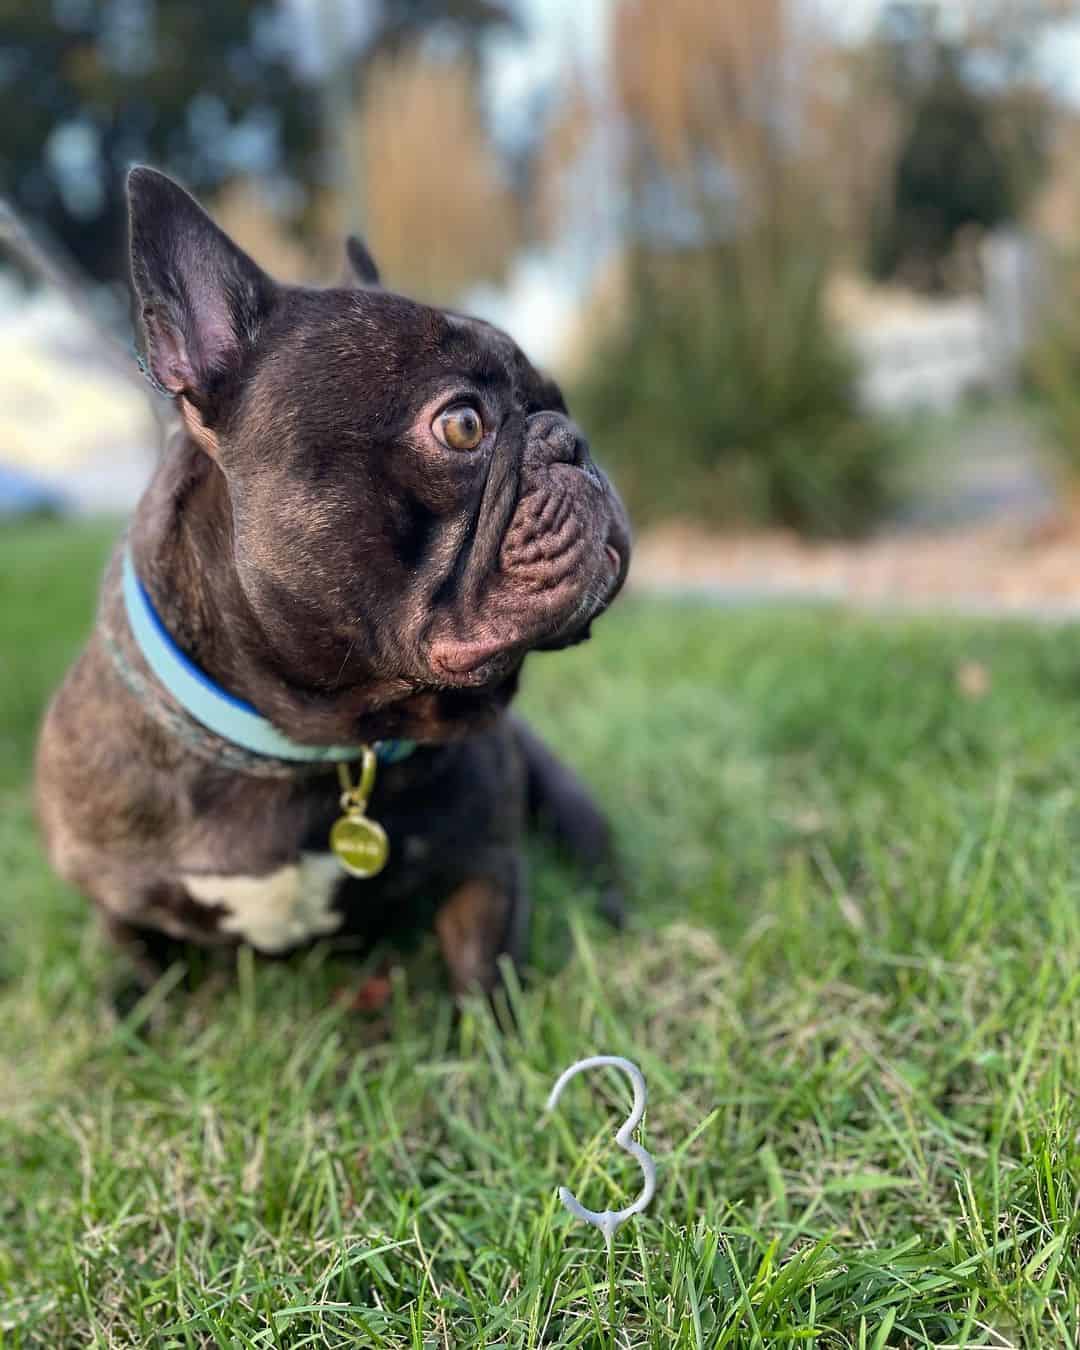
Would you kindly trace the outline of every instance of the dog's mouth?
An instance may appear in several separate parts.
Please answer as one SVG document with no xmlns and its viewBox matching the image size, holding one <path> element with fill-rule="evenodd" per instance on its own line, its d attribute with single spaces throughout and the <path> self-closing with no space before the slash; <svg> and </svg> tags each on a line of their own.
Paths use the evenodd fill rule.
<svg viewBox="0 0 1080 1350">
<path fill-rule="evenodd" d="M 621 588 L 628 559 L 610 542 L 604 545 L 604 568 L 582 593 L 579 603 L 563 623 L 552 633 L 533 644 L 536 650 L 557 650 L 587 639 L 592 624 L 605 612 Z"/>
<path fill-rule="evenodd" d="M 497 566 L 469 623 L 448 615 L 443 626 L 432 633 L 429 659 L 434 678 L 450 687 L 476 687 L 504 679 L 530 650 L 556 650 L 587 639 L 591 625 L 609 607 L 624 583 L 630 558 L 629 530 L 621 503 L 605 481 L 597 475 L 568 502 L 567 494 L 551 493 L 547 500 L 521 502 L 505 537 Z"/>
</svg>

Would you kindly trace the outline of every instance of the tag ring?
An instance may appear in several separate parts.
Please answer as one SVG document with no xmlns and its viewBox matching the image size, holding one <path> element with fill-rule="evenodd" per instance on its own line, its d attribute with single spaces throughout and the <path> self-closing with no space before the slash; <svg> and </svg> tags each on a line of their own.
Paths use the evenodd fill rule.
<svg viewBox="0 0 1080 1350">
<path fill-rule="evenodd" d="M 340 804 L 344 811 L 357 810 L 363 812 L 366 807 L 374 785 L 377 767 L 377 756 L 371 746 L 365 744 L 362 748 L 360 773 L 356 785 L 352 781 L 349 765 L 345 762 L 340 760 L 337 766 L 339 781 L 342 790 Z"/>
</svg>

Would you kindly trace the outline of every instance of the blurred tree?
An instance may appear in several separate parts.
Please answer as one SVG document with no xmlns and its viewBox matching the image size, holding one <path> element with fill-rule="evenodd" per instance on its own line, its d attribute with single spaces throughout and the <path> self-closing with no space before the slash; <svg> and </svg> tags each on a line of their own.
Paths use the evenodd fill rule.
<svg viewBox="0 0 1080 1350">
<path fill-rule="evenodd" d="M 30 218 L 40 221 L 86 270 L 100 278 L 118 274 L 123 233 L 123 174 L 130 161 L 147 160 L 175 173 L 196 192 L 210 193 L 239 172 L 272 177 L 298 217 L 327 178 L 322 109 L 313 85 L 325 72 L 314 5 L 339 11 L 354 80 L 384 51 L 397 50 L 421 34 L 441 31 L 475 54 L 486 31 L 511 22 L 510 10 L 493 0 L 385 0 L 357 5 L 349 0 L 294 0 L 289 5 L 251 4 L 246 0 L 218 0 L 206 5 L 186 0 L 0 0 L 0 90 L 9 113 L 0 123 L 0 191 Z"/>
<path fill-rule="evenodd" d="M 959 72 L 957 55 L 943 50 L 938 57 L 936 74 L 916 98 L 910 129 L 901 146 L 887 203 L 876 221 L 872 240 L 871 271 L 879 279 L 896 278 L 920 290 L 944 290 L 954 249 L 966 228 L 991 229 L 1018 216 L 1019 201 L 1006 156 L 995 138 L 993 99 L 975 89 Z"/>
<path fill-rule="evenodd" d="M 519 236 L 516 205 L 499 166 L 481 116 L 478 82 L 467 60 L 427 56 L 415 47 L 381 58 L 370 69 L 356 113 L 360 120 L 358 150 L 367 197 L 366 238 L 385 278 L 392 284 L 430 300 L 452 302 L 470 283 L 500 278 Z"/>
<path fill-rule="evenodd" d="M 1054 108 L 1040 68 L 1048 26 L 1076 11 L 1074 0 L 992 0 L 964 11 L 926 0 L 895 0 L 885 8 L 876 50 L 880 82 L 890 90 L 903 130 L 888 189 L 883 195 L 871 229 L 870 270 L 879 279 L 898 279 L 923 291 L 943 290 L 961 278 L 978 282 L 978 267 L 971 246 L 983 231 L 1022 219 L 1045 176 Z"/>
<path fill-rule="evenodd" d="M 866 44 L 819 44 L 811 73 L 811 90 L 807 105 L 807 134 L 814 146 L 821 202 L 847 264 L 862 272 L 873 224 L 880 209 L 882 186 L 893 169 L 902 126 L 895 102 L 881 78 L 876 50 Z"/>
</svg>

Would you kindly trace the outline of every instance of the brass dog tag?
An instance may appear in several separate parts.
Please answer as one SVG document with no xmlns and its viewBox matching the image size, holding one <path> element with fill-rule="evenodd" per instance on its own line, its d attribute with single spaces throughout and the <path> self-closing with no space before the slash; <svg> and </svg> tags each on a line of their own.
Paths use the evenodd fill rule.
<svg viewBox="0 0 1080 1350">
<path fill-rule="evenodd" d="M 384 868 L 389 858 L 389 842 L 382 826 L 367 817 L 366 810 L 369 797 L 374 784 L 377 760 L 373 749 L 364 746 L 359 783 L 353 784 L 346 764 L 339 762 L 338 771 L 342 788 L 341 803 L 343 814 L 333 825 L 329 839 L 331 849 L 346 872 L 359 879 L 371 879 Z"/>
</svg>

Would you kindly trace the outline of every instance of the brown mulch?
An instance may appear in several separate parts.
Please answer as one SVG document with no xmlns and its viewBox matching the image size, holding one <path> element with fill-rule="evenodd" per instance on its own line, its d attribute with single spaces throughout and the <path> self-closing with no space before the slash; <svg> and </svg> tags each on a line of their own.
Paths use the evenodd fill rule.
<svg viewBox="0 0 1080 1350">
<path fill-rule="evenodd" d="M 719 597 L 835 599 L 859 605 L 1045 615 L 1080 613 L 1080 502 L 1072 503 L 1035 523 L 1002 520 L 946 530 L 900 530 L 858 542 L 811 542 L 784 531 L 714 534 L 678 521 L 646 530 L 636 542 L 632 579 L 636 588 L 702 592 Z"/>
</svg>

